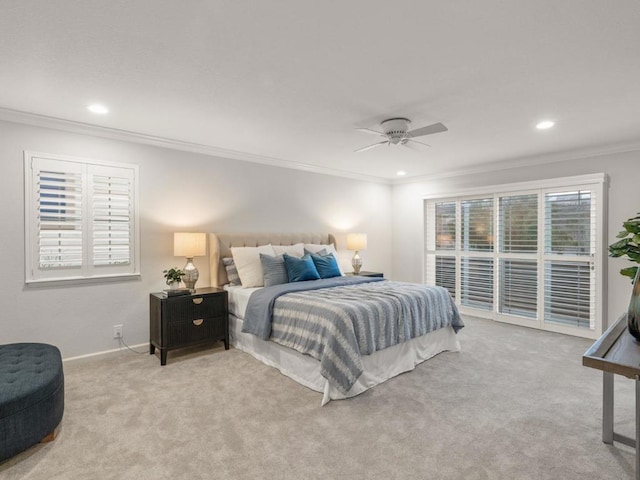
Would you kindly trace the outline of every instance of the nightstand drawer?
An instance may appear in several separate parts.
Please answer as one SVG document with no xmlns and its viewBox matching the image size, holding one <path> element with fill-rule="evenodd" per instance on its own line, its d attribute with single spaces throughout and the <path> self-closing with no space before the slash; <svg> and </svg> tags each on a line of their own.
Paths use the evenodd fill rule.
<svg viewBox="0 0 640 480">
<path fill-rule="evenodd" d="M 178 346 L 195 343 L 213 338 L 223 338 L 225 334 L 225 330 L 226 316 L 199 318 L 186 321 L 172 323 L 167 326 L 166 333 L 166 345 Z"/>
<path fill-rule="evenodd" d="M 167 321 L 170 323 L 179 323 L 190 320 L 202 318 L 220 316 L 226 314 L 226 300 L 224 296 L 220 295 L 201 296 L 195 295 L 182 298 L 168 299 L 166 305 Z"/>
</svg>

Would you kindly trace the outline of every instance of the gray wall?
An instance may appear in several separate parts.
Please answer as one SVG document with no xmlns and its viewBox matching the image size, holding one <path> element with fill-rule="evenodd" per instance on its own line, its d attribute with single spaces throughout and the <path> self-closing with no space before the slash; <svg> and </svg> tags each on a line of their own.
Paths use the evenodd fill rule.
<svg viewBox="0 0 640 480">
<path fill-rule="evenodd" d="M 119 343 L 111 338 L 113 324 L 124 324 L 124 339 L 130 344 L 148 343 L 148 294 L 165 288 L 161 270 L 172 266 L 183 267 L 185 259 L 172 256 L 173 231 L 232 232 L 294 232 L 309 231 L 336 234 L 342 267 L 349 271 L 352 252 L 345 251 L 347 232 L 367 232 L 369 248 L 361 254 L 365 269 L 391 273 L 391 186 L 233 160 L 7 122 L 0 122 L 0 164 L 4 183 L 0 199 L 5 208 L 0 236 L 0 263 L 3 267 L 4 284 L 0 291 L 1 318 L 0 327 L 0 343 L 36 341 L 56 344 L 67 357 L 115 349 Z M 23 149 L 137 164 L 140 168 L 141 280 L 65 286 L 27 287 L 24 283 L 24 226 Z M 201 275 L 198 286 L 208 286 L 208 267 L 206 257 L 194 259 Z"/>
<path fill-rule="evenodd" d="M 615 236 L 622 228 L 622 222 L 640 211 L 640 151 L 606 155 L 510 169 L 505 168 L 484 173 L 420 181 L 404 184 L 394 185 L 392 196 L 393 277 L 399 280 L 415 282 L 422 282 L 423 262 L 423 197 L 428 195 L 454 193 L 471 188 L 603 172 L 608 175 L 608 204 L 605 221 L 608 231 L 606 236 L 608 245 L 615 241 Z M 606 282 L 604 296 L 607 301 L 609 321 L 613 321 L 627 308 L 631 291 L 629 279 L 620 275 L 619 270 L 629 261 L 607 258 L 608 285 Z"/>
</svg>

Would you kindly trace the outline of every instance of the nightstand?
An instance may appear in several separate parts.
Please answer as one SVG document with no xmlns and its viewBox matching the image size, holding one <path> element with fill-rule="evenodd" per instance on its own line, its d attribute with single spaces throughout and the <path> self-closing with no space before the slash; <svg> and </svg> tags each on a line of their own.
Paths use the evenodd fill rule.
<svg viewBox="0 0 640 480">
<path fill-rule="evenodd" d="M 150 294 L 150 354 L 154 354 L 157 347 L 160 351 L 161 365 L 166 365 L 167 352 L 174 349 L 201 344 L 211 343 L 222 340 L 227 351 L 229 347 L 228 298 L 226 290 L 209 287 L 196 290 L 193 294 L 170 297 L 163 292 Z"/>
<path fill-rule="evenodd" d="M 374 277 L 384 277 L 384 274 L 379 272 L 362 271 L 357 275 L 356 275 L 352 272 L 346 273 L 345 276 L 353 276 Z"/>
</svg>

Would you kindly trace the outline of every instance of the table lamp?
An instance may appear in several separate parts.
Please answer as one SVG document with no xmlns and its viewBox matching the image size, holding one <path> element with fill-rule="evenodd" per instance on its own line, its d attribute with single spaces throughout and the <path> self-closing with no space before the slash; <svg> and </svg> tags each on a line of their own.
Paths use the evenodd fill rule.
<svg viewBox="0 0 640 480">
<path fill-rule="evenodd" d="M 359 275 L 362 265 L 362 261 L 359 255 L 359 251 L 367 249 L 367 235 L 363 233 L 352 233 L 347 235 L 347 250 L 355 250 L 355 254 L 352 260 L 353 272 L 355 275 Z"/>
<path fill-rule="evenodd" d="M 195 284 L 200 276 L 197 268 L 193 263 L 193 258 L 197 256 L 206 256 L 206 233 L 174 233 L 174 256 L 183 256 L 187 258 L 187 262 L 183 270 L 185 274 L 182 279 L 185 285 L 192 293 L 195 292 Z"/>
</svg>

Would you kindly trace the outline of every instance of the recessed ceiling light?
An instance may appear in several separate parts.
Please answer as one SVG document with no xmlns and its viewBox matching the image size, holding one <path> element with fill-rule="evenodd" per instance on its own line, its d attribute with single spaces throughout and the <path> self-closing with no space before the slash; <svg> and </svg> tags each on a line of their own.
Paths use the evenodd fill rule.
<svg viewBox="0 0 640 480">
<path fill-rule="evenodd" d="M 101 104 L 92 104 L 87 107 L 90 112 L 97 114 L 107 114 L 110 110 L 105 106 Z"/>
<path fill-rule="evenodd" d="M 548 129 L 554 126 L 555 124 L 555 122 L 550 120 L 540 121 L 536 126 L 536 128 L 541 130 Z"/>
<path fill-rule="evenodd" d="M 397 171 L 396 175 L 399 176 L 405 176 L 406 174 L 406 172 L 402 170 L 398 171 Z"/>
</svg>

